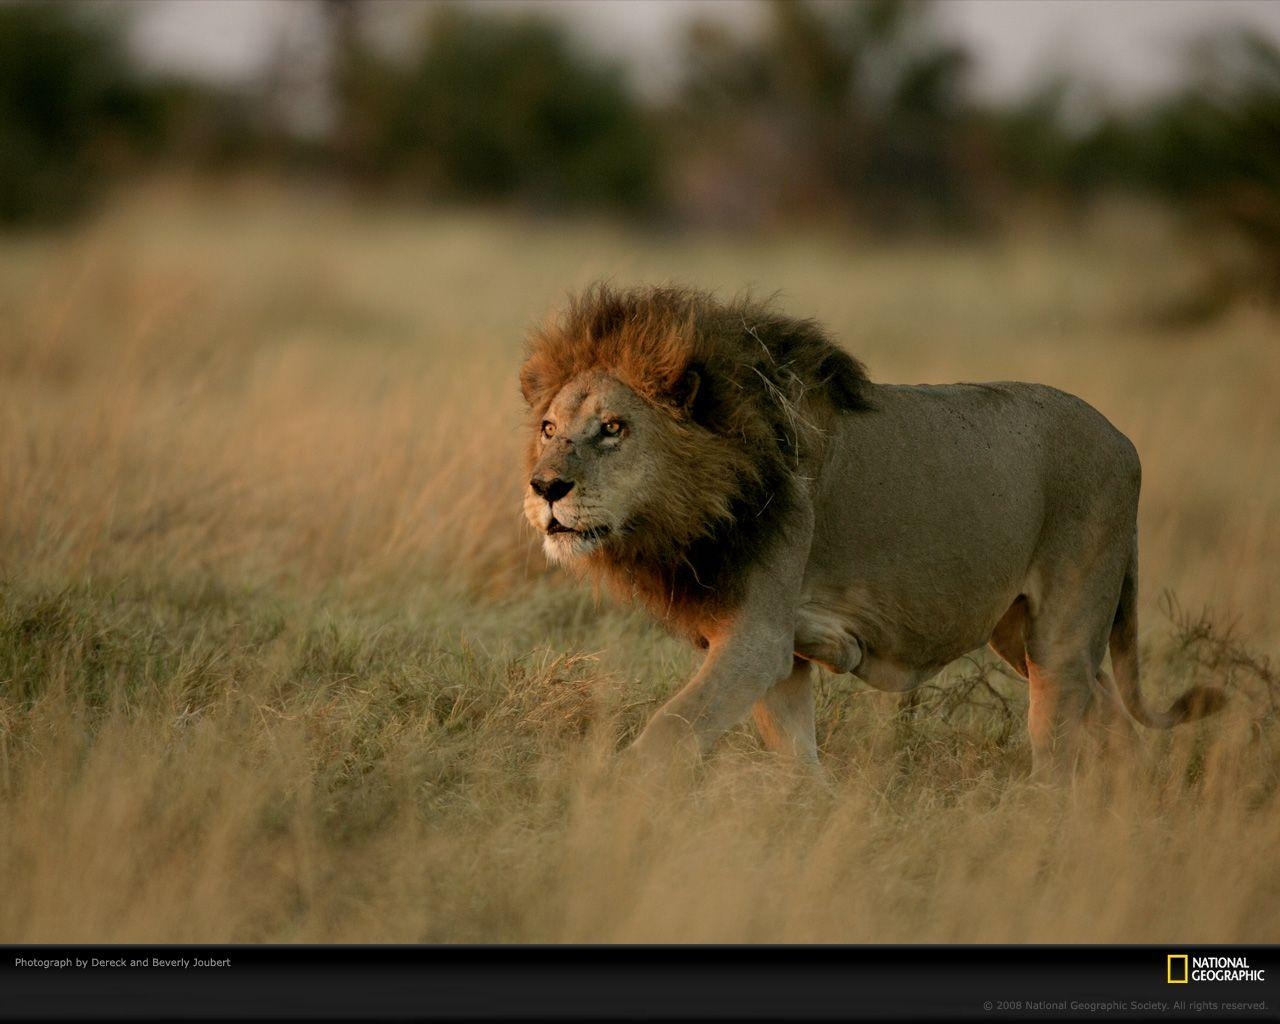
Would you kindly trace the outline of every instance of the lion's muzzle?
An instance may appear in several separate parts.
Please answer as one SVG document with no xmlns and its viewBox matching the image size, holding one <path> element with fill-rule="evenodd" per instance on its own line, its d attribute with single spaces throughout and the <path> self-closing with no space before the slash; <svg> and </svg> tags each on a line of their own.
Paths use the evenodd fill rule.
<svg viewBox="0 0 1280 1024">
<path fill-rule="evenodd" d="M 574 481 L 565 479 L 559 476 L 549 475 L 535 475 L 530 481 L 530 486 L 534 493 L 551 503 L 559 500 L 568 494 L 574 487 Z"/>
</svg>

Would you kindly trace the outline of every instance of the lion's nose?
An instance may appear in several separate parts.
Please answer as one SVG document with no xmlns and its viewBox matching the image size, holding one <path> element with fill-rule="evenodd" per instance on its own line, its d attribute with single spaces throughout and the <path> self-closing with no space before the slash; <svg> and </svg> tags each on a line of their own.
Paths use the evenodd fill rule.
<svg viewBox="0 0 1280 1024">
<path fill-rule="evenodd" d="M 570 492 L 574 486 L 574 482 L 557 477 L 535 477 L 529 483 L 534 492 L 549 502 L 554 502 L 562 498 Z"/>
</svg>

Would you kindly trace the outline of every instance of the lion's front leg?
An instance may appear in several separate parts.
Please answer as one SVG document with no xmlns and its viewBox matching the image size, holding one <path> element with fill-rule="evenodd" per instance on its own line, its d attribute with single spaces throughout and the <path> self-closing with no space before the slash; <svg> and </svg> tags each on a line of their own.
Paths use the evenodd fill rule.
<svg viewBox="0 0 1280 1024">
<path fill-rule="evenodd" d="M 748 572 L 741 603 L 726 620 L 722 612 L 713 617 L 707 655 L 696 676 L 656 713 L 632 745 L 631 752 L 648 765 L 664 766 L 682 757 L 695 758 L 703 755 L 724 732 L 747 717 L 756 703 L 778 684 L 792 676 L 797 614 L 801 584 L 813 529 L 813 513 L 806 494 L 797 494 L 785 535 L 790 543 L 777 545 Z"/>
<path fill-rule="evenodd" d="M 753 716 L 762 740 L 767 748 L 803 764 L 817 764 L 815 709 L 813 689 L 813 666 L 807 661 L 798 657 L 794 659 L 791 673 L 761 696 L 754 706 Z"/>
<path fill-rule="evenodd" d="M 792 671 L 792 633 L 776 627 L 770 628 L 742 628 L 719 642 L 713 642 L 697 675 L 657 712 L 632 745 L 632 752 L 648 764 L 658 766 L 703 755 L 724 732 L 747 717 L 753 706 L 773 687 L 790 676 Z"/>
</svg>

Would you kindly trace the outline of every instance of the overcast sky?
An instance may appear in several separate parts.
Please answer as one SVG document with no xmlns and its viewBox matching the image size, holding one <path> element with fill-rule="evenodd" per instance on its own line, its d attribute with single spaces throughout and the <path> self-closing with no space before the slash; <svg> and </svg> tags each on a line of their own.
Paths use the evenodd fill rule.
<svg viewBox="0 0 1280 1024">
<path fill-rule="evenodd" d="M 1280 0 L 944 0 L 936 5 L 939 21 L 971 48 L 977 58 L 973 82 L 981 94 L 1002 98 L 1017 95 L 1056 69 L 1083 72 L 1120 98 L 1138 98 L 1175 82 L 1186 41 L 1205 30 L 1235 24 L 1251 25 L 1280 40 Z M 152 0 L 136 4 L 135 46 L 151 65 L 225 80 L 252 78 L 285 43 L 294 54 L 323 43 L 312 5 L 296 0 Z M 629 60 L 642 89 L 660 95 L 674 81 L 675 61 L 667 58 L 685 21 L 694 16 L 724 19 L 747 31 L 762 11 L 754 0 L 485 0 L 477 6 L 534 8 L 556 13 L 596 47 Z M 384 22 L 412 0 L 383 0 L 381 15 Z"/>
</svg>

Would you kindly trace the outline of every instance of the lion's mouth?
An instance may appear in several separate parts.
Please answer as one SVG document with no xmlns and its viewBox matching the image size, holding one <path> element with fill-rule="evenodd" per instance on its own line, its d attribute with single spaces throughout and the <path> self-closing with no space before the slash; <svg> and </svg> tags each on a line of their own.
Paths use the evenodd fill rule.
<svg viewBox="0 0 1280 1024">
<path fill-rule="evenodd" d="M 602 539 L 611 531 L 607 525 L 601 525 L 579 529 L 573 529 L 559 522 L 556 518 L 552 517 L 546 529 L 547 535 L 569 534 L 586 540 L 597 541 Z"/>
</svg>

